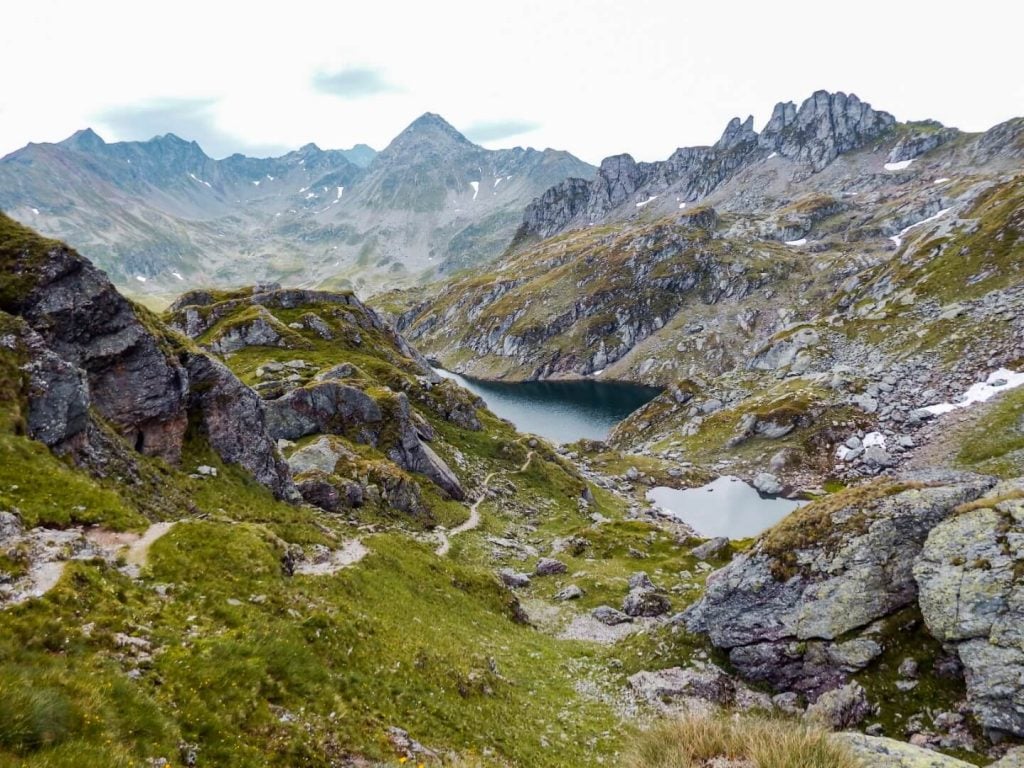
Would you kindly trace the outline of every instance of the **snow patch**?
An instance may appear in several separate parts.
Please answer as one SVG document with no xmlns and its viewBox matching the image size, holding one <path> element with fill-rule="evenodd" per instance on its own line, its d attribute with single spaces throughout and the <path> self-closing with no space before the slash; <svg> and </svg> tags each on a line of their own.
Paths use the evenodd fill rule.
<svg viewBox="0 0 1024 768">
<path fill-rule="evenodd" d="M 343 194 L 344 188 L 343 186 L 339 186 L 335 189 L 337 189 L 336 196 L 336 201 L 341 199 Z"/>
<path fill-rule="evenodd" d="M 305 197 L 306 201 L 307 200 L 313 199 L 317 197 L 317 194 L 313 192 L 309 192 Z"/>
<path fill-rule="evenodd" d="M 251 182 L 253 185 L 258 186 L 260 185 L 260 180 L 255 180 Z"/>
<path fill-rule="evenodd" d="M 502 180 L 502 178 L 500 177 L 496 177 L 494 183 L 494 187 L 497 187 L 500 183 Z"/>
<path fill-rule="evenodd" d="M 275 180 L 275 177 L 271 175 L 267 174 L 266 177 L 268 180 L 273 181 Z"/>
<path fill-rule="evenodd" d="M 1005 368 L 1001 368 L 989 374 L 985 382 L 975 383 L 961 396 L 953 403 L 942 403 L 925 407 L 924 410 L 936 415 L 940 415 L 981 402 L 985 402 L 1000 393 L 1024 385 L 1024 372 L 1015 372 Z"/>
<path fill-rule="evenodd" d="M 33 212 L 34 215 L 39 215 L 39 211 L 38 209 L 33 207 L 33 208 L 29 209 Z"/>
<path fill-rule="evenodd" d="M 603 374 L 605 369 L 602 369 L 594 371 L 592 375 L 596 377 L 601 375 Z"/>
<path fill-rule="evenodd" d="M 914 224 L 907 226 L 896 235 L 890 237 L 889 239 L 894 242 L 897 247 L 901 247 L 904 238 L 911 230 L 919 226 L 929 223 L 938 219 L 950 211 L 950 207 L 941 210 L 932 216 Z"/>
<path fill-rule="evenodd" d="M 173 277 L 180 281 L 183 281 L 183 277 L 180 273 L 172 271 L 171 273 Z"/>
<path fill-rule="evenodd" d="M 681 202 L 678 206 L 679 209 L 683 209 L 686 207 L 687 203 L 685 202 Z"/>
<path fill-rule="evenodd" d="M 865 448 L 875 446 L 884 448 L 886 445 L 886 438 L 881 432 L 869 432 L 863 439 L 863 445 Z"/>
<path fill-rule="evenodd" d="M 659 197 L 657 195 L 653 195 L 648 197 L 645 201 L 638 202 L 635 204 L 637 208 L 642 208 L 644 207 Z"/>
<path fill-rule="evenodd" d="M 800 239 L 789 241 L 785 241 L 785 244 L 791 246 L 804 246 L 807 242 L 807 238 L 800 238 Z"/>
<path fill-rule="evenodd" d="M 476 200 L 479 190 L 479 182 L 477 181 L 468 182 L 473 189 L 473 200 Z"/>
<path fill-rule="evenodd" d="M 298 191 L 300 195 L 301 194 L 304 193 L 310 188 L 306 187 L 303 187 Z"/>
<path fill-rule="evenodd" d="M 910 166 L 914 159 L 906 160 L 884 164 L 884 169 L 887 171 L 899 171 L 904 170 Z"/>
<path fill-rule="evenodd" d="M 136 279 L 136 280 L 142 283 L 144 283 L 148 280 L 144 276 L 138 275 L 137 274 Z"/>
<path fill-rule="evenodd" d="M 774 151 L 769 155 L 768 155 L 766 159 L 771 159 L 775 158 L 778 154 L 778 153 Z"/>
<path fill-rule="evenodd" d="M 950 178 L 946 177 L 942 177 L 935 180 L 934 180 L 933 184 L 937 185 L 940 184 L 950 181 Z"/>
</svg>

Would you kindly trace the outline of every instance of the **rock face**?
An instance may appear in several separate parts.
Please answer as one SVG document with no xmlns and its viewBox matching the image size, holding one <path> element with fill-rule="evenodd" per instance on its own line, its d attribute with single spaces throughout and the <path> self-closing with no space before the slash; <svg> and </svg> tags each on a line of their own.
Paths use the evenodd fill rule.
<svg viewBox="0 0 1024 768">
<path fill-rule="evenodd" d="M 923 473 L 855 490 L 802 508 L 761 538 L 749 552 L 741 554 L 708 578 L 705 595 L 684 614 L 689 630 L 706 633 L 717 647 L 727 649 L 734 667 L 749 678 L 768 681 L 779 689 L 795 689 L 815 694 L 840 684 L 846 675 L 833 658 L 844 649 L 835 640 L 913 603 L 918 593 L 912 567 L 930 531 L 951 514 L 958 505 L 975 500 L 994 485 L 994 479 L 969 474 Z"/>
<path fill-rule="evenodd" d="M 0 242 L 0 266 L 19 289 L 2 296 L 0 310 L 22 318 L 32 330 L 22 334 L 29 384 L 28 423 L 30 435 L 54 449 L 99 466 L 104 463 L 102 429 L 92 423 L 91 410 L 139 452 L 178 463 L 190 415 L 199 423 L 212 448 L 227 462 L 241 465 L 280 497 L 295 497 L 289 474 L 265 429 L 264 412 L 258 398 L 223 366 L 163 330 L 158 321 L 120 295 L 102 272 L 65 245 L 42 239 L 0 214 L 0 224 L 13 242 Z"/>
<path fill-rule="evenodd" d="M 1022 484 L 994 489 L 992 505 L 973 509 L 946 520 L 931 531 L 913 571 L 919 587 L 922 614 L 931 633 L 944 644 L 955 649 L 964 667 L 969 700 L 978 721 L 988 729 L 1024 736 L 1024 552 L 1024 498 L 999 498 L 1005 496 L 1022 495 Z"/>
</svg>

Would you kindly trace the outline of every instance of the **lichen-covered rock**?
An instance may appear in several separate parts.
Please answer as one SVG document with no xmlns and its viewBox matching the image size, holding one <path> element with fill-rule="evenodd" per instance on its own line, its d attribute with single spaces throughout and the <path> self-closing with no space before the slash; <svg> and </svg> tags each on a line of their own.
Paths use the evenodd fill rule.
<svg viewBox="0 0 1024 768">
<path fill-rule="evenodd" d="M 990 506 L 982 502 L 933 528 L 914 567 L 922 614 L 931 633 L 945 645 L 955 648 L 964 668 L 969 700 L 978 721 L 987 728 L 1024 736 L 1024 499 L 1012 497 L 1021 493 L 1019 482 L 994 488 Z"/>
<path fill-rule="evenodd" d="M 805 718 L 822 724 L 835 730 L 844 730 L 859 725 L 872 711 L 872 706 L 868 700 L 866 692 L 859 683 L 853 682 L 836 689 L 824 692 L 806 711 Z"/>
<path fill-rule="evenodd" d="M 938 752 L 888 738 L 871 736 L 853 732 L 847 732 L 833 736 L 846 745 L 871 768 L 973 768 L 973 764 L 965 762 Z"/>
<path fill-rule="evenodd" d="M 827 643 L 911 604 L 918 594 L 912 565 L 930 531 L 959 505 L 978 498 L 995 483 L 994 479 L 969 474 L 925 473 L 854 489 L 803 507 L 766 534 L 747 552 L 737 555 L 730 564 L 709 576 L 703 597 L 684 614 L 689 630 L 707 634 L 717 647 L 729 649 L 731 662 L 746 676 L 768 681 L 781 688 L 795 687 L 819 691 L 842 680 L 842 673 L 826 654 Z"/>
</svg>

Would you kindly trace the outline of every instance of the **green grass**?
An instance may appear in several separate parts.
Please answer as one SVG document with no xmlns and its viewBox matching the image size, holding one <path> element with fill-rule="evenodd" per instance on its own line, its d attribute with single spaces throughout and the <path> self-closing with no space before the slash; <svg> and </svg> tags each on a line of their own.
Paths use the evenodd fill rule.
<svg viewBox="0 0 1024 768">
<path fill-rule="evenodd" d="M 1024 389 L 1016 389 L 1002 395 L 990 407 L 989 411 L 964 434 L 957 436 L 960 447 L 956 461 L 963 466 L 1003 477 L 1019 476 L 1024 470 Z"/>
</svg>

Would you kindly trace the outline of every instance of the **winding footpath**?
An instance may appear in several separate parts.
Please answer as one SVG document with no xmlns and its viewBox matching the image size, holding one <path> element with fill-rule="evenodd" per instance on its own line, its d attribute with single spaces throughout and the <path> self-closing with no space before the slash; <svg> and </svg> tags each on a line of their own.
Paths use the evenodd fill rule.
<svg viewBox="0 0 1024 768">
<path fill-rule="evenodd" d="M 479 511 L 480 504 L 486 499 L 491 480 L 500 472 L 496 471 L 486 475 L 480 494 L 470 507 L 469 517 L 465 521 L 449 531 L 439 530 L 438 535 L 440 541 L 435 551 L 436 556 L 446 556 L 451 549 L 451 538 L 477 528 L 482 520 Z M 512 474 L 520 474 L 526 471 L 535 455 L 535 451 L 531 450 L 527 455 L 526 459 L 521 468 Z"/>
</svg>

